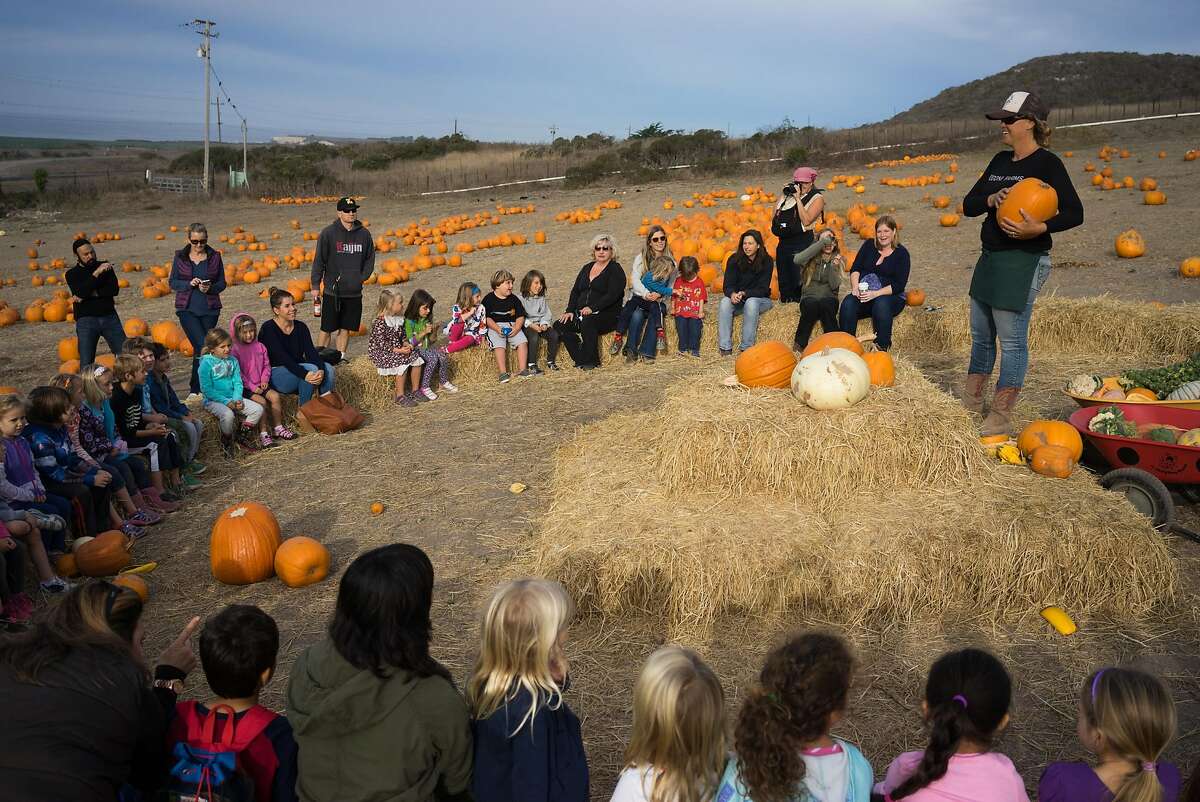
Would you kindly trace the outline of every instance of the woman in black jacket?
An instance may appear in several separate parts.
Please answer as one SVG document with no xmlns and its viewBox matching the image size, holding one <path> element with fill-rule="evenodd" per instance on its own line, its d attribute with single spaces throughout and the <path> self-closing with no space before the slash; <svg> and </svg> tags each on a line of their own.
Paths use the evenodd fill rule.
<svg viewBox="0 0 1200 802">
<path fill-rule="evenodd" d="M 152 684 L 142 651 L 142 601 L 134 591 L 102 580 L 77 587 L 33 629 L 0 641 L 0 697 L 4 702 L 0 741 L 0 800 L 69 799 L 78 802 L 114 802 L 126 783 L 148 794 L 160 787 L 169 767 L 165 740 L 167 723 L 184 679 L 197 663 L 189 641 L 200 620 L 194 617 L 158 660 Z"/>
<path fill-rule="evenodd" d="M 734 316 L 744 314 L 741 331 L 740 349 L 745 351 L 756 343 L 759 316 L 772 308 L 771 293 L 771 281 L 774 263 L 764 246 L 762 236 L 758 230 L 751 229 L 744 232 L 739 239 L 740 247 L 727 261 L 718 317 L 718 344 L 721 355 L 728 356 L 732 354 L 732 329 Z"/>
<path fill-rule="evenodd" d="M 602 234 L 593 238 L 591 246 L 593 259 L 582 268 L 573 285 L 566 311 L 555 324 L 562 343 L 567 349 L 577 367 L 584 370 L 590 370 L 599 366 L 599 336 L 615 330 L 626 283 L 626 276 L 616 257 L 615 241 L 610 235 Z"/>
</svg>

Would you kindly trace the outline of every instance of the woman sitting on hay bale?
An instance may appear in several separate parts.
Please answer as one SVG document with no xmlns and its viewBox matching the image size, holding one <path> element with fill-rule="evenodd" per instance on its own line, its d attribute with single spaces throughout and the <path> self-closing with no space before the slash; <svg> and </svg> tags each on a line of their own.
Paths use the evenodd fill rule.
<svg viewBox="0 0 1200 802">
<path fill-rule="evenodd" d="M 876 337 L 876 345 L 883 351 L 889 350 L 892 342 L 892 326 L 894 318 L 902 312 L 906 304 L 905 291 L 910 271 L 911 263 L 908 251 L 898 240 L 898 225 L 891 215 L 881 215 L 875 225 L 875 239 L 864 242 L 857 253 L 851 271 L 850 281 L 851 291 L 842 301 L 839 314 L 840 328 L 844 332 L 855 336 L 860 318 L 871 317 Z"/>
<path fill-rule="evenodd" d="M 764 246 L 762 235 L 757 229 L 748 229 L 739 238 L 740 248 L 727 259 L 723 288 L 724 295 L 720 302 L 718 317 L 718 345 L 721 356 L 733 355 L 732 330 L 734 316 L 744 314 L 741 331 L 740 349 L 744 351 L 755 344 L 759 317 L 774 306 L 770 298 L 772 273 L 774 269 L 774 261 Z"/>
<path fill-rule="evenodd" d="M 584 265 L 573 284 L 566 311 L 554 325 L 577 367 L 589 371 L 599 366 L 599 336 L 615 330 L 626 281 L 624 270 L 616 259 L 615 241 L 609 234 L 600 234 L 593 238 L 591 245 L 593 260 Z"/>
<path fill-rule="evenodd" d="M 1028 330 L 1034 302 L 1050 271 L 1051 235 L 1083 224 L 1083 207 L 1060 158 L 1043 147 L 1049 138 L 1048 111 L 1037 96 L 1026 92 L 1013 92 L 1000 110 L 988 113 L 985 117 L 1001 122 L 1001 141 L 1012 148 L 994 156 L 962 203 L 965 216 L 985 215 L 981 230 L 982 253 L 974 269 L 969 292 L 972 347 L 963 398 L 969 412 L 983 413 L 985 387 L 995 364 L 997 339 L 1000 347 L 1001 365 L 991 408 L 981 427 L 983 436 L 1010 433 L 1012 413 L 1023 385 L 1028 363 Z M 1049 185 L 1056 196 L 1056 211 L 1044 221 L 1033 218 L 1025 208 L 1017 210 L 1021 219 L 1000 218 L 997 211 L 1014 185 L 1026 178 L 1036 178 Z"/>
<path fill-rule="evenodd" d="M 271 387 L 282 394 L 298 394 L 301 407 L 310 400 L 318 388 L 322 396 L 333 391 L 335 377 L 333 367 L 321 359 L 313 343 L 310 332 L 304 323 L 296 320 L 296 309 L 293 296 L 287 291 L 272 286 L 269 294 L 273 318 L 263 323 L 258 340 L 266 347 L 271 366 Z"/>
</svg>

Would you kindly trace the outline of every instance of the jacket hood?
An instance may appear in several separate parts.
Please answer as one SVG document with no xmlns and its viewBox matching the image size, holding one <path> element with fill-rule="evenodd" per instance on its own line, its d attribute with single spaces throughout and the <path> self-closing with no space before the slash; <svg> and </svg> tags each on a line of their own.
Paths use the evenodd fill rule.
<svg viewBox="0 0 1200 802">
<path fill-rule="evenodd" d="M 382 680 L 369 671 L 355 668 L 339 654 L 327 637 L 300 655 L 292 670 L 287 695 L 287 716 L 297 734 L 328 738 L 348 735 L 365 729 L 384 719 L 413 692 L 420 680 L 407 671 L 395 669 L 389 677 Z"/>
</svg>

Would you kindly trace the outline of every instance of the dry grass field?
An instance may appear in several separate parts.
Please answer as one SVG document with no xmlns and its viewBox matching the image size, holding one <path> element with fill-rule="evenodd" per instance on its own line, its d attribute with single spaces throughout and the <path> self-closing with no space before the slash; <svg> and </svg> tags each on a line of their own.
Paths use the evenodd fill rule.
<svg viewBox="0 0 1200 802">
<path fill-rule="evenodd" d="M 219 585 L 209 575 L 206 538 L 218 511 L 239 500 L 257 500 L 274 508 L 286 535 L 312 535 L 330 547 L 338 575 L 358 553 L 382 544 L 406 540 L 427 549 L 436 567 L 434 654 L 463 682 L 474 658 L 478 606 L 496 582 L 526 565 L 536 537 L 550 531 L 545 515 L 602 515 L 592 509 L 564 510 L 552 489 L 560 468 L 555 455 L 595 425 L 614 427 L 627 449 L 598 450 L 591 466 L 600 487 L 639 484 L 625 472 L 678 459 L 666 442 L 615 415 L 650 416 L 670 403 L 687 413 L 673 387 L 732 372 L 732 362 L 707 352 L 698 362 L 670 355 L 653 365 L 614 363 L 588 374 L 572 369 L 499 387 L 489 375 L 416 410 L 374 408 L 364 429 L 333 439 L 314 436 L 213 469 L 186 507 L 137 546 L 138 560 L 154 560 L 148 651 L 163 647 L 190 615 L 206 615 L 233 601 L 258 604 L 278 619 L 284 636 L 279 671 L 266 700 L 278 709 L 295 654 L 321 636 L 333 608 L 337 576 L 303 590 L 289 590 L 274 580 L 241 588 Z M 1200 590 L 1199 547 L 1168 535 L 1165 541 L 1180 578 L 1175 601 L 1135 619 L 1110 619 L 1098 610 L 1068 639 L 1038 624 L 1034 608 L 1020 624 L 963 617 L 952 607 L 897 622 L 782 613 L 767 619 L 731 611 L 722 615 L 700 645 L 724 681 L 732 714 L 768 648 L 790 628 L 832 625 L 855 644 L 861 663 L 849 714 L 838 733 L 859 743 L 879 775 L 897 752 L 923 744 L 919 708 L 925 669 L 941 650 L 980 643 L 1001 653 L 1014 673 L 1017 701 L 1002 745 L 1032 786 L 1045 762 L 1081 756 L 1075 737 L 1075 697 L 1080 680 L 1095 666 L 1133 660 L 1164 675 L 1180 705 L 1181 731 L 1168 757 L 1191 764 L 1200 752 L 1200 648 L 1194 593 Z M 1083 163 L 1097 162 L 1093 145 L 1064 160 L 1086 206 L 1083 227 L 1055 237 L 1054 268 L 1044 292 L 1072 298 L 1106 295 L 1129 302 L 1200 303 L 1200 281 L 1179 276 L 1180 260 L 1200 253 L 1192 228 L 1200 216 L 1200 161 L 1184 162 L 1183 152 L 1200 144 L 1196 123 L 1175 122 L 1129 132 L 1117 128 L 1089 135 L 1133 151 L 1131 158 L 1112 161 L 1118 176 L 1155 177 L 1170 200 L 1165 206 L 1144 206 L 1137 190 L 1102 192 L 1091 187 Z M 643 218 L 701 211 L 661 208 L 665 199 L 754 184 L 776 192 L 786 179 L 782 170 L 765 182 L 759 177 L 569 191 L 551 189 L 390 200 L 364 197 L 360 214 L 377 234 L 410 221 L 534 202 L 536 213 L 513 216 L 468 238 L 545 230 L 548 243 L 476 251 L 459 268 L 437 267 L 398 287 L 406 295 L 418 286 L 432 292 L 443 320 L 461 281 L 486 285 L 496 269 L 547 274 L 551 307 L 560 311 L 594 234 L 609 231 L 618 242 L 618 260 L 630 265 Z M 251 201 L 211 204 L 157 196 L 149 209 L 118 198 L 82 213 L 43 213 L 0 220 L 0 279 L 17 279 L 0 297 L 19 309 L 54 288 L 31 288 L 25 249 L 40 238 L 41 259 L 68 258 L 73 231 L 119 231 L 122 240 L 97 246 L 101 258 L 151 265 L 169 261 L 188 222 L 203 220 L 214 238 L 242 225 L 280 255 L 335 218 L 331 205 L 277 206 Z M 583 615 L 572 634 L 573 685 L 568 700 L 581 717 L 592 770 L 593 799 L 609 798 L 630 724 L 631 688 L 642 660 L 672 632 L 661 609 Z M 978 220 L 943 229 L 925 193 L 961 199 L 995 149 L 960 154 L 957 184 L 893 189 L 878 179 L 944 171 L 944 163 L 889 169 L 839 166 L 836 171 L 866 175 L 862 196 L 841 187 L 828 193 L 826 205 L 840 213 L 853 201 L 874 202 L 897 217 L 913 260 L 912 284 L 926 289 L 931 315 L 958 314 L 978 250 Z M 1120 323 L 1096 315 L 1095 352 L 1034 352 L 1020 417 L 1062 416 L 1072 408 L 1057 390 L 1075 372 L 1113 372 L 1173 355 L 1121 353 L 1104 346 L 1106 329 Z M 0 384 L 27 389 L 56 373 L 55 343 L 74 333 L 72 324 L 21 323 L 0 330 Z M 907 350 L 898 338 L 898 353 L 940 389 L 950 389 L 965 367 L 967 342 L 935 351 Z M 745 507 L 736 486 L 698 486 L 709 519 L 736 530 Z M 121 316 L 174 320 L 172 298 L 143 299 L 136 283 L 118 299 Z M 237 310 L 268 316 L 261 286 L 239 285 L 225 292 L 223 323 Z M 575 225 L 554 221 L 555 214 L 610 199 L 623 203 L 595 222 Z M 626 503 L 642 538 L 656 525 L 646 509 L 615 493 L 602 519 L 617 522 Z M 1112 247 L 1116 234 L 1134 226 L 1146 237 L 1146 256 L 1119 260 Z M 933 513 L 915 493 L 892 513 L 907 522 Z M 1019 496 L 989 513 L 1019 519 L 1029 511 Z M 273 284 L 307 275 L 284 268 L 275 273 Z M 1073 559 L 1093 560 L 1085 535 Z M 670 510 L 663 510 L 657 524 L 670 537 Z M 354 339 L 350 355 L 365 354 L 365 340 Z M 367 512 L 375 500 L 387 505 L 380 517 Z M 716 545 L 712 560 L 736 560 Z M 529 485 L 519 496 L 508 491 L 512 481 Z M 1200 529 L 1195 507 L 1183 519 Z M 365 305 L 373 309 L 375 288 L 367 288 Z M 197 675 L 187 693 L 204 693 Z M 414 247 L 386 255 L 409 259 Z M 177 363 L 178 388 L 187 381 Z M 312 325 L 311 304 L 301 314 Z"/>
</svg>

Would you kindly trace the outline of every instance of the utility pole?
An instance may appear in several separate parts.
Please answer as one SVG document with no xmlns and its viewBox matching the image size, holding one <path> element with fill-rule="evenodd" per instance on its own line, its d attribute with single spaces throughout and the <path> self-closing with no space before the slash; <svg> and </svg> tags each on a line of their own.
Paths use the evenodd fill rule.
<svg viewBox="0 0 1200 802">
<path fill-rule="evenodd" d="M 551 140 L 551 144 L 556 138 L 557 130 L 558 130 L 556 125 L 552 124 L 549 129 Z"/>
<path fill-rule="evenodd" d="M 222 136 L 222 131 L 221 108 L 222 102 L 221 97 L 219 94 L 216 102 L 217 110 L 218 140 L 219 144 L 223 143 Z"/>
<path fill-rule="evenodd" d="M 457 136 L 458 132 L 457 121 L 456 117 L 454 120 L 454 135 Z"/>
<path fill-rule="evenodd" d="M 241 124 L 241 128 L 243 149 L 243 172 L 248 178 L 247 167 L 247 123 L 243 117 Z"/>
<path fill-rule="evenodd" d="M 204 173 L 202 183 L 203 190 L 206 195 L 211 193 L 210 178 L 210 122 L 211 100 L 210 80 L 211 70 L 210 62 L 211 56 L 211 40 L 220 36 L 212 30 L 216 23 L 210 20 L 194 19 L 189 25 L 199 35 L 204 36 L 204 41 L 197 53 L 198 57 L 202 58 L 204 62 L 205 96 L 204 101 Z"/>
</svg>

